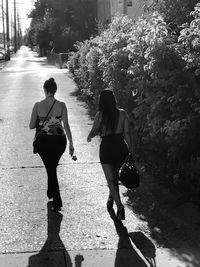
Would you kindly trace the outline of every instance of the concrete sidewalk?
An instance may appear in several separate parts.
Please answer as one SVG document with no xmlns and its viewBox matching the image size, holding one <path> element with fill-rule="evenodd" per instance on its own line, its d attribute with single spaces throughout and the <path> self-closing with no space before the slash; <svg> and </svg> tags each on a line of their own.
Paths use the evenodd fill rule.
<svg viewBox="0 0 200 267">
<path fill-rule="evenodd" d="M 137 256 L 135 251 L 131 249 L 105 250 L 100 250 L 96 249 L 96 250 L 63 251 L 41 252 L 29 252 L 10 254 L 0 254 L 0 267 L 181 267 L 186 266 L 178 260 L 172 259 L 169 250 L 161 251 L 157 252 L 155 259 L 143 259 L 141 262 L 141 255 L 139 251 Z M 168 257 L 165 256 L 168 254 Z"/>
<path fill-rule="evenodd" d="M 64 267 L 73 267 L 71 266 L 80 267 L 107 267 L 118 266 L 131 267 L 133 266 L 138 267 L 142 267 L 149 266 L 144 263 L 142 263 L 138 260 L 132 259 L 134 257 L 135 259 L 135 254 L 133 250 L 125 250 L 127 251 L 121 250 L 116 251 L 114 250 L 86 250 L 82 251 L 62 251 L 37 253 L 26 253 L 3 255 L 0 256 L 0 266 L 3 267 Z"/>
<path fill-rule="evenodd" d="M 66 70 L 60 70 L 48 65 L 44 58 L 40 58 L 24 46 L 16 56 L 0 73 L 1 86 L 0 95 L 0 105 L 1 109 L 0 116 L 0 145 L 1 149 L 0 158 L 0 187 L 1 191 L 0 198 L 0 267 L 82 267 L 153 267 L 148 262 L 145 256 L 151 261 L 156 261 L 156 267 L 187 267 L 177 258 L 181 256 L 175 254 L 173 250 L 157 248 L 150 240 L 150 232 L 147 221 L 138 217 L 127 203 L 125 195 L 126 189 L 121 186 L 120 191 L 126 211 L 126 219 L 123 224 L 117 225 L 113 223 L 106 209 L 106 202 L 108 195 L 108 189 L 98 157 L 99 139 L 95 138 L 91 143 L 87 144 L 86 139 L 92 123 L 84 104 L 70 94 L 75 91 L 75 84 L 66 74 Z M 58 175 L 63 205 L 62 213 L 54 213 L 49 210 L 50 204 L 46 196 L 46 172 L 39 156 L 32 153 L 32 142 L 34 134 L 28 128 L 32 106 L 37 101 L 44 98 L 43 85 L 44 81 L 53 76 L 58 84 L 58 90 L 56 97 L 66 103 L 68 110 L 70 124 L 74 140 L 76 154 L 78 158 L 77 162 L 72 161 L 67 150 L 63 156 L 58 167 Z M 133 239 L 141 237 L 141 243 Z"/>
<path fill-rule="evenodd" d="M 56 213 L 51 211 L 51 202 L 49 201 L 47 205 L 47 236 L 45 242 L 38 251 L 29 251 L 31 250 L 17 252 L 17 250 L 14 252 L 10 251 L 0 254 L 0 267 L 183 267 L 187 266 L 175 257 L 172 253 L 170 249 L 156 248 L 154 244 L 141 232 L 128 232 L 127 228 L 120 222 L 115 222 L 113 226 L 115 228 L 118 238 L 117 249 L 100 249 L 96 248 L 92 249 L 86 249 L 72 250 L 66 247 L 62 240 L 60 229 L 63 216 L 62 212 Z M 113 215 L 112 210 L 110 214 L 111 218 Z"/>
</svg>

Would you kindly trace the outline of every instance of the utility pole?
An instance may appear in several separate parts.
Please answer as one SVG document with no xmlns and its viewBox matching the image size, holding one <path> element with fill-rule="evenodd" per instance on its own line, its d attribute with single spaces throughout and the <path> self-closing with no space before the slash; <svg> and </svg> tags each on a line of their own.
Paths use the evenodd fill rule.
<svg viewBox="0 0 200 267">
<path fill-rule="evenodd" d="M 17 50 L 17 22 L 16 19 L 17 21 L 16 12 L 16 0 L 14 0 L 14 51 L 16 54 Z"/>
<path fill-rule="evenodd" d="M 13 43 L 14 37 L 13 39 L 14 33 L 13 35 L 14 31 L 14 27 L 13 29 L 14 22 L 13 24 L 13 17 L 11 13 L 10 16 L 9 22 L 10 28 L 10 53 L 11 51 L 11 46 L 13 49 Z"/>
<path fill-rule="evenodd" d="M 10 60 L 10 43 L 9 28 L 9 9 L 8 0 L 6 0 L 6 34 L 7 50 L 7 60 Z"/>
<path fill-rule="evenodd" d="M 17 40 L 18 40 L 17 44 L 18 50 L 20 48 L 21 44 L 21 38 L 22 40 L 21 35 L 21 29 L 20 22 L 19 13 L 17 13 L 17 38 L 18 36 Z"/>
<path fill-rule="evenodd" d="M 4 49 L 6 49 L 6 45 L 5 34 L 5 28 L 4 13 L 4 0 L 2 0 L 2 18 L 3 32 L 3 43 Z"/>
</svg>

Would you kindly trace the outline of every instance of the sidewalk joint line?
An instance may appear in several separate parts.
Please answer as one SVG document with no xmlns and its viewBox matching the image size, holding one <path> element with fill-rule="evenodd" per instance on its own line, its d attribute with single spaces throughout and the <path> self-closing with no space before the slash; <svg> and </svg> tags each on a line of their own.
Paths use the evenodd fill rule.
<svg viewBox="0 0 200 267">
<path fill-rule="evenodd" d="M 2 167 L 1 170 L 8 170 L 21 169 L 25 169 L 40 168 L 45 168 L 44 166 L 40 165 L 38 166 L 26 166 L 10 167 Z M 100 164 L 100 162 L 96 161 L 92 161 L 94 162 L 84 162 L 68 163 L 63 163 L 57 165 L 59 166 L 63 166 L 72 165 L 79 164 L 77 165 L 90 164 Z"/>
</svg>

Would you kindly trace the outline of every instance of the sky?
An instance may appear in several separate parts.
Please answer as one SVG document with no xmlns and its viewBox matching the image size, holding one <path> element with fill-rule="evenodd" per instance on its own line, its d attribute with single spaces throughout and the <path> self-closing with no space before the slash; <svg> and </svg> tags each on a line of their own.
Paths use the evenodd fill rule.
<svg viewBox="0 0 200 267">
<path fill-rule="evenodd" d="M 23 34 L 25 31 L 25 29 L 29 27 L 30 23 L 30 19 L 27 18 L 27 15 L 34 6 L 34 0 L 16 0 L 16 8 L 17 8 L 20 20 L 21 27 Z M 14 0 L 8 0 L 9 6 L 10 20 L 11 22 L 11 16 L 13 19 L 14 15 Z M 2 12 L 1 8 L 0 9 L 0 30 L 2 33 Z M 5 12 L 6 10 L 6 1 L 7 0 L 0 0 L 0 7 L 1 7 L 2 5 L 2 1 L 3 1 L 4 9 Z"/>
</svg>

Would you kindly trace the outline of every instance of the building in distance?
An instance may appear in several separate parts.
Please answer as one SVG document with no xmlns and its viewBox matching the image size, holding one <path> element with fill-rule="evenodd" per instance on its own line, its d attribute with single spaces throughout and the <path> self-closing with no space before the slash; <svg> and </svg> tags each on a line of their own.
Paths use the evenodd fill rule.
<svg viewBox="0 0 200 267">
<path fill-rule="evenodd" d="M 97 17 L 100 24 L 104 26 L 108 24 L 112 21 L 112 19 L 117 13 L 127 15 L 132 18 L 136 19 L 144 13 L 144 6 L 146 6 L 151 3 L 151 0 L 97 0 Z"/>
</svg>

